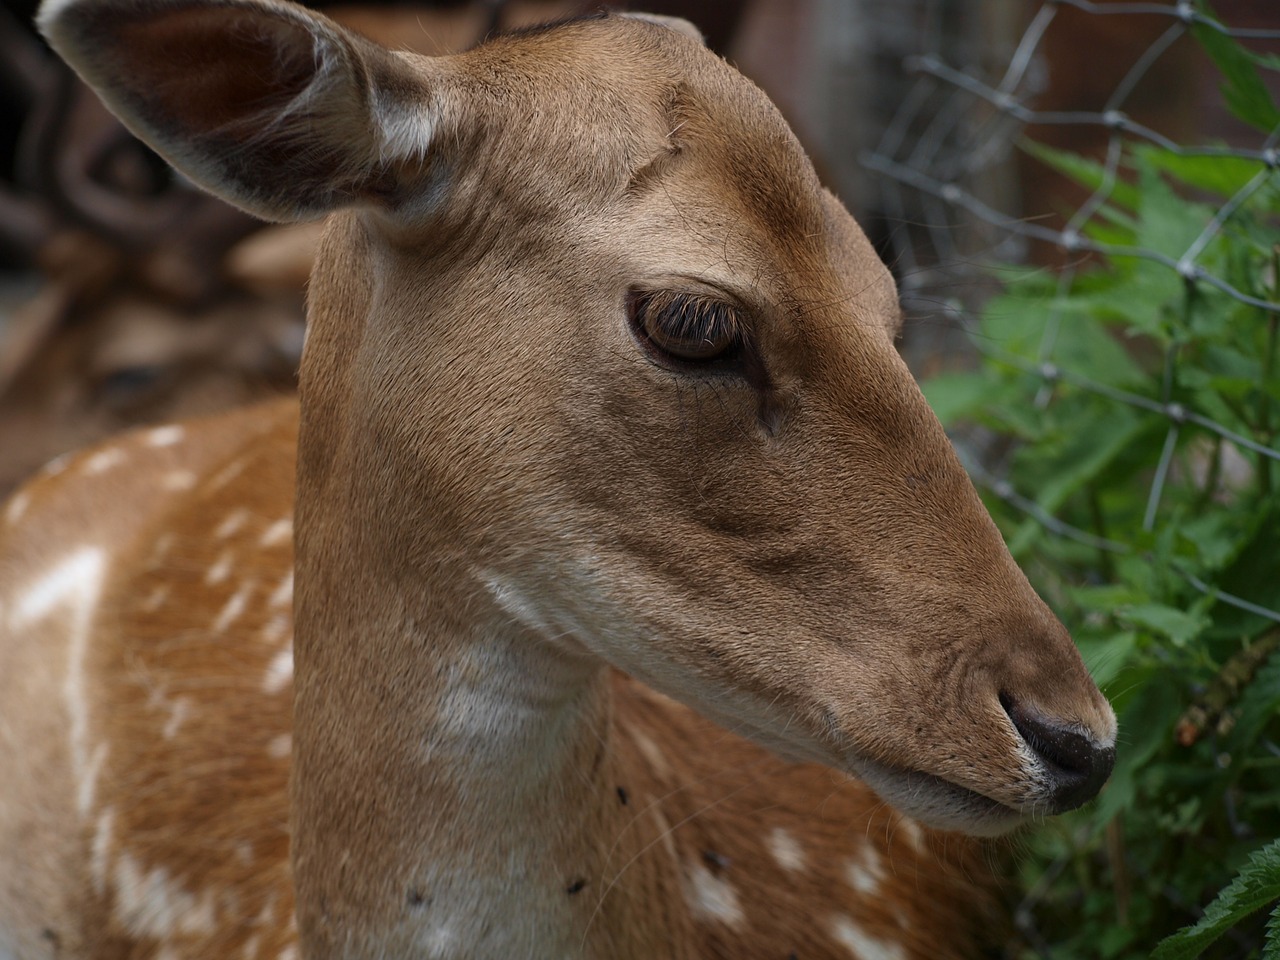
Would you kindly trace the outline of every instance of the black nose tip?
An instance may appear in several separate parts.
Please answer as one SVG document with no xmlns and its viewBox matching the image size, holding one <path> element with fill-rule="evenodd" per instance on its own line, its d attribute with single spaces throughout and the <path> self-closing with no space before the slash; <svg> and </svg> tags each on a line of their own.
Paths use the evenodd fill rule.
<svg viewBox="0 0 1280 960">
<path fill-rule="evenodd" d="M 1101 746 L 1089 736 L 1046 717 L 1034 709 L 1026 707 L 1010 696 L 1001 694 L 1000 701 L 1018 733 L 1040 760 L 1050 776 L 1052 785 L 1051 812 L 1059 813 L 1079 807 L 1094 797 L 1105 783 L 1113 769 L 1115 758 L 1114 745 Z"/>
</svg>

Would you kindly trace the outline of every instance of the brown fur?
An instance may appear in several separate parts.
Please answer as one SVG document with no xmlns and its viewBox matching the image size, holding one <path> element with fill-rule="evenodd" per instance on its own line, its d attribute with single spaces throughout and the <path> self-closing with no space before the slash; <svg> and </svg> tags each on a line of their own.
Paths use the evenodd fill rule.
<svg viewBox="0 0 1280 960">
<path fill-rule="evenodd" d="M 0 752 L 32 785 L 0 797 L 0 843 L 22 836 L 40 808 L 51 824 L 39 883 L 0 888 L 0 934 L 39 957 L 47 928 L 68 957 L 286 956 L 297 939 L 307 958 L 398 956 L 974 957 L 999 929 L 979 845 L 916 823 L 995 834 L 1050 808 L 1053 785 L 1000 702 L 1016 702 L 1105 745 L 1115 722 L 1065 633 L 1017 569 L 891 343 L 898 313 L 890 277 L 763 96 L 684 33 L 612 17 L 496 41 L 457 59 L 390 58 L 296 8 L 275 2 L 111 0 L 82 21 L 76 5 L 46 18 L 57 44 L 157 146 L 236 202 L 277 217 L 361 198 L 363 209 L 333 215 L 316 261 L 298 421 L 290 403 L 189 426 L 172 447 L 135 435 L 39 481 L 8 508 L 4 602 L 20 631 L 0 644 L 5 679 L 50 658 L 41 687 L 59 716 L 13 711 Z M 320 37 L 316 63 L 338 64 L 309 116 L 321 147 L 299 168 L 265 163 L 281 143 L 220 143 L 199 120 L 227 115 L 228 101 L 183 110 L 181 98 L 141 103 L 111 37 L 84 55 L 77 30 L 101 27 L 120 6 L 149 97 L 181 79 L 146 42 L 149 10 L 196 9 L 192 17 L 157 15 L 168 40 L 181 23 L 215 31 L 220 9 L 260 40 Z M 648 359 L 628 327 L 625 304 L 635 288 L 712 296 L 731 304 L 767 377 L 682 372 Z M 267 533 L 291 513 L 294 431 L 297 454 L 294 724 L 276 670 L 289 549 Z M 38 579 L 62 557 L 106 562 L 101 601 L 86 608 L 90 577 Z M 400 111 L 416 103 L 431 127 L 430 152 L 417 160 Z M 274 62 L 290 95 L 306 84 L 297 48 Z M 163 494 L 164 478 L 190 460 L 191 489 Z M 94 616 L 82 670 L 75 658 L 83 609 Z M 105 505 L 67 529 L 62 511 Z M 285 734 L 292 734 L 292 786 L 286 787 Z M 70 783 L 82 806 L 49 798 Z M 865 776 L 905 817 L 847 774 Z M 102 500 L 113 475 L 129 495 Z"/>
</svg>

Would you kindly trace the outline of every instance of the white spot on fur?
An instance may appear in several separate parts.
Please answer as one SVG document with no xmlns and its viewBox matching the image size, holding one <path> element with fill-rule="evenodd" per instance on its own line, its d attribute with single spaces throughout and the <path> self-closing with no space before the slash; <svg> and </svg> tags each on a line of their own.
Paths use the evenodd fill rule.
<svg viewBox="0 0 1280 960">
<path fill-rule="evenodd" d="M 232 536 L 242 528 L 248 519 L 249 513 L 246 509 L 240 508 L 231 512 L 217 528 L 214 534 L 217 539 L 225 539 Z"/>
<path fill-rule="evenodd" d="M 97 781 L 106 759 L 108 752 L 108 743 L 99 743 L 95 748 L 84 770 L 77 787 L 77 800 L 78 808 L 81 813 L 86 813 L 92 808 Z"/>
<path fill-rule="evenodd" d="M 646 807 L 651 810 L 658 829 L 659 835 L 668 854 L 673 860 L 678 856 L 674 841 L 674 835 L 669 823 L 659 806 L 651 800 L 646 797 Z"/>
<path fill-rule="evenodd" d="M 125 462 L 126 458 L 124 452 L 118 447 L 111 447 L 95 452 L 84 461 L 84 471 L 89 475 L 99 475 Z"/>
<path fill-rule="evenodd" d="M 96 606 L 96 595 L 100 585 L 104 556 L 103 551 L 97 548 L 84 548 L 70 555 L 47 572 L 21 598 L 14 611 L 15 626 L 24 626 L 48 616 L 58 606 L 70 602 L 76 610 L 82 610 L 91 594 Z"/>
<path fill-rule="evenodd" d="M 278 960 L 298 960 L 298 956 L 297 947 L 294 945 L 289 945 L 284 948 L 279 955 Z"/>
<path fill-rule="evenodd" d="M 256 583 L 252 581 L 248 581 L 239 588 L 228 600 L 213 623 L 213 632 L 222 633 L 243 614 Z"/>
<path fill-rule="evenodd" d="M 91 846 L 91 877 L 96 892 L 100 895 L 104 893 L 109 865 L 114 822 L 114 808 L 106 807 L 98 817 Z"/>
<path fill-rule="evenodd" d="M 286 517 L 270 525 L 264 532 L 259 541 L 259 546 L 266 548 L 274 547 L 286 544 L 291 540 L 293 532 L 292 518 Z"/>
<path fill-rule="evenodd" d="M 270 618 L 261 630 L 261 639 L 265 644 L 273 645 L 289 637 L 290 617 L 285 614 L 276 614 Z"/>
<path fill-rule="evenodd" d="M 233 554 L 231 550 L 225 550 L 206 573 L 205 582 L 209 585 L 215 585 L 224 581 L 231 572 L 233 561 Z"/>
<path fill-rule="evenodd" d="M 175 536 L 171 533 L 164 533 L 157 538 L 154 544 L 149 562 L 151 566 L 158 566 L 172 547 L 175 542 Z"/>
<path fill-rule="evenodd" d="M 735 890 L 727 881 L 714 875 L 700 863 L 692 863 L 687 878 L 686 895 L 690 908 L 705 918 L 722 922 L 734 928 L 742 926 L 744 916 Z"/>
<path fill-rule="evenodd" d="M 784 869 L 791 872 L 799 872 L 806 868 L 806 860 L 804 852 L 798 841 L 789 831 L 779 827 L 771 831 L 767 840 L 768 847 L 775 861 Z"/>
<path fill-rule="evenodd" d="M 217 930 L 217 912 L 212 891 L 196 896 L 171 880 L 165 868 L 157 867 L 147 872 L 126 852 L 119 857 L 115 871 L 116 913 L 123 926 L 135 936 L 167 939 L 177 935 L 208 934 Z"/>
<path fill-rule="evenodd" d="M 292 644 L 278 653 L 271 661 L 267 669 L 263 683 L 263 691 L 268 694 L 278 694 L 290 683 L 293 673 L 293 661 Z"/>
<path fill-rule="evenodd" d="M 530 691 L 519 697 L 508 696 L 506 692 L 514 686 L 513 680 L 520 674 L 523 662 L 506 650 L 477 647 L 469 649 L 449 665 L 446 683 L 437 703 L 436 726 L 441 735 L 468 741 L 485 742 L 521 737 L 528 729 L 539 708 L 530 705 L 537 696 Z M 537 684 L 537 678 L 529 677 L 515 682 Z M 508 683 L 492 682 L 500 677 Z"/>
<path fill-rule="evenodd" d="M 14 626 L 19 628 L 47 617 L 61 606 L 68 612 L 69 634 L 67 669 L 63 689 L 69 717 L 70 749 L 72 768 L 78 787 L 79 800 L 83 804 L 91 803 L 96 770 L 91 769 L 88 748 L 89 727 L 84 665 L 91 628 L 104 574 L 106 555 L 99 547 L 84 547 L 72 553 L 45 573 L 20 599 L 13 613 Z M 88 806 L 84 804 L 79 812 L 87 814 Z"/>
<path fill-rule="evenodd" d="M 632 730 L 631 735 L 640 751 L 654 772 L 660 776 L 663 776 L 670 773 L 670 766 L 660 749 L 649 737 L 636 730 Z"/>
<path fill-rule="evenodd" d="M 833 938 L 848 949 L 859 960 L 905 960 L 906 954 L 901 944 L 887 943 L 870 936 L 850 917 L 844 915 L 837 915 L 832 919 L 830 927 Z"/>
<path fill-rule="evenodd" d="M 849 884 L 860 893 L 873 896 L 879 888 L 885 876 L 883 864 L 877 850 L 869 845 L 864 845 L 858 858 L 849 861 L 846 868 L 846 877 Z"/>
<path fill-rule="evenodd" d="M 63 472 L 73 460 L 74 453 L 66 453 L 58 456 L 48 462 L 41 470 L 40 475 L 46 477 L 53 477 Z"/>
<path fill-rule="evenodd" d="M 144 611 L 149 612 L 153 612 L 159 609 L 168 598 L 171 588 L 167 585 L 160 585 L 153 589 L 144 601 L 142 606 Z"/>
<path fill-rule="evenodd" d="M 919 824 L 913 819 L 900 815 L 894 827 L 895 833 L 900 834 L 917 853 L 923 852 L 925 845 L 924 834 Z"/>
<path fill-rule="evenodd" d="M 291 605 L 293 594 L 294 576 L 292 568 L 282 579 L 279 585 L 268 600 L 269 606 L 273 608 L 285 607 Z"/>
<path fill-rule="evenodd" d="M 179 696 L 169 703 L 170 715 L 166 722 L 162 732 L 165 739 L 171 740 L 175 737 L 182 724 L 190 713 L 191 703 L 189 697 Z"/>
<path fill-rule="evenodd" d="M 5 511 L 5 516 L 7 524 L 16 524 L 24 514 L 29 506 L 31 501 L 31 496 L 28 490 L 23 490 L 16 495 L 8 504 Z"/>
<path fill-rule="evenodd" d="M 218 490 L 225 486 L 241 474 L 247 466 L 247 461 L 244 457 L 232 462 L 223 468 L 209 480 L 209 486 L 210 490 Z"/>
<path fill-rule="evenodd" d="M 184 438 L 185 432 L 182 427 L 175 425 L 168 425 L 150 429 L 144 436 L 145 443 L 152 447 L 165 447 L 177 444 Z"/>
<path fill-rule="evenodd" d="M 160 484 L 166 490 L 177 492 L 189 490 L 195 486 L 197 478 L 194 472 L 187 470 L 175 470 L 167 473 Z"/>
<path fill-rule="evenodd" d="M 428 928 L 419 932 L 415 939 L 415 944 L 423 957 L 437 957 L 466 956 L 467 952 L 462 946 L 458 932 L 448 921 L 439 921 Z"/>
<path fill-rule="evenodd" d="M 291 735 L 288 733 L 282 733 L 273 738 L 267 745 L 267 752 L 269 756 L 278 759 L 282 759 L 289 756 L 292 748 Z"/>
</svg>

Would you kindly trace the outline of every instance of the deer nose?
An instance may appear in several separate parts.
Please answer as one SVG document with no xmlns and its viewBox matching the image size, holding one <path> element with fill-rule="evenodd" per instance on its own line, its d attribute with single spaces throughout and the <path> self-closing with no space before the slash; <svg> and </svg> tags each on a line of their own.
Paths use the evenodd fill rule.
<svg viewBox="0 0 1280 960">
<path fill-rule="evenodd" d="M 1092 799 L 1106 782 L 1114 766 L 1115 749 L 1113 744 L 1102 745 L 1078 725 L 1051 719 L 1006 694 L 1001 694 L 1000 701 L 1015 728 L 1025 743 L 1037 757 L 1048 774 L 1051 788 L 1050 812 L 1056 814 L 1077 808 Z"/>
</svg>

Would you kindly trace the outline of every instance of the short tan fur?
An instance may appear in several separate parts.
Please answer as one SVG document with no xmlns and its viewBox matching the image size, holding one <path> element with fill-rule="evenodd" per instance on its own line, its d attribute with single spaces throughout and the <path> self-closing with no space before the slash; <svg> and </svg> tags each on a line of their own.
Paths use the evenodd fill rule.
<svg viewBox="0 0 1280 960">
<path fill-rule="evenodd" d="M 1065 631 L 1019 572 L 893 344 L 899 316 L 892 279 L 764 96 L 681 27 L 632 16 L 595 18 L 505 37 L 453 58 L 391 53 L 304 9 L 273 0 L 53 0 L 40 15 L 47 37 L 130 126 L 197 182 L 262 217 L 331 217 L 313 275 L 299 400 L 126 437 L 54 466 L 11 500 L 0 522 L 0 765 L 12 773 L 0 790 L 0 957 L 845 957 L 973 957 L 995 929 L 990 880 L 976 842 L 942 830 L 990 836 L 1089 799 L 1111 769 L 1116 723 Z"/>
</svg>

